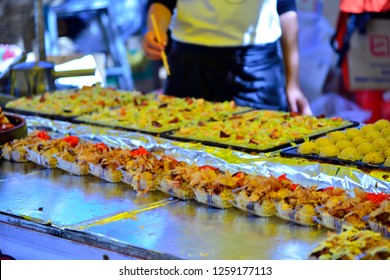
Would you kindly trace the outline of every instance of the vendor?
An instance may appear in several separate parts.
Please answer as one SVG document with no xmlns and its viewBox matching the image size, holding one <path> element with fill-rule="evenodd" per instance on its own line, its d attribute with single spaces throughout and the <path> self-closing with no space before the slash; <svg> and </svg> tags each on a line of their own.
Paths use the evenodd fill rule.
<svg viewBox="0 0 390 280">
<path fill-rule="evenodd" d="M 297 37 L 298 31 L 298 25 L 295 0 L 199 0 L 195 1 L 183 0 L 151 0 L 148 12 L 148 30 L 144 36 L 143 47 L 147 57 L 153 60 L 161 60 L 161 51 L 166 48 L 168 41 L 167 32 L 170 28 L 172 39 L 172 45 L 168 53 L 171 73 L 164 87 L 165 94 L 181 97 L 189 96 L 214 101 L 235 100 L 238 105 L 262 109 L 269 109 L 298 112 L 305 114 L 311 114 L 309 104 L 300 87 L 298 69 L 299 63 Z M 161 38 L 162 44 L 158 43 L 150 17 L 151 13 L 155 17 Z M 278 42 L 281 38 L 285 71 L 283 67 L 283 60 L 278 52 Z"/>
</svg>

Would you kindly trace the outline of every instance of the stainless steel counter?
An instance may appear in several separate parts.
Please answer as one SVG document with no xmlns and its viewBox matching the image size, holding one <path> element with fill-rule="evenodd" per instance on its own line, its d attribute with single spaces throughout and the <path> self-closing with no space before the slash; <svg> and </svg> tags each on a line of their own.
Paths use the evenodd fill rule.
<svg viewBox="0 0 390 280">
<path fill-rule="evenodd" d="M 116 184 L 108 183 L 89 175 L 82 177 L 71 175 L 58 169 L 48 170 L 31 163 L 13 163 L 1 160 L 0 165 L 0 210 L 3 214 L 2 220 L 12 225 L 24 225 L 29 222 L 29 229 L 34 229 L 34 224 L 42 232 L 49 234 L 106 249 L 116 250 L 145 258 L 213 259 L 305 259 L 313 247 L 327 236 L 325 230 L 302 227 L 274 218 L 263 219 L 236 209 L 221 210 L 206 206 L 193 201 L 187 202 L 172 198 L 158 190 L 138 197 L 125 183 Z M 149 251 L 157 254 L 146 255 Z M 139 250 L 146 253 L 140 255 Z M 6 219 L 7 215 L 13 218 Z"/>
<path fill-rule="evenodd" d="M 305 259 L 317 243 L 324 239 L 325 232 L 317 229 L 300 227 L 288 223 L 276 218 L 265 219 L 250 215 L 236 209 L 221 210 L 204 206 L 194 202 L 175 201 L 160 208 L 142 212 L 136 215 L 136 219 L 123 219 L 107 224 L 94 225 L 84 230 L 88 232 L 114 236 L 121 241 L 147 249 L 170 254 L 185 259 Z"/>
</svg>

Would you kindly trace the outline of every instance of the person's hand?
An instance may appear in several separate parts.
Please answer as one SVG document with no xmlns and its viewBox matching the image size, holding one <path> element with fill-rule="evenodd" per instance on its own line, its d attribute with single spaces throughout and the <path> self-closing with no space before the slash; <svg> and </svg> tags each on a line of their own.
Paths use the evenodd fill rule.
<svg viewBox="0 0 390 280">
<path fill-rule="evenodd" d="M 296 87 L 291 87 L 293 88 L 287 88 L 287 96 L 290 109 L 293 112 L 300 113 L 304 115 L 312 115 L 312 113 L 308 100 L 300 89 Z"/>
<path fill-rule="evenodd" d="M 161 52 L 165 49 L 167 42 L 167 34 L 164 32 L 160 30 L 159 34 L 161 38 L 162 44 L 158 43 L 157 39 L 156 34 L 152 29 L 145 34 L 142 42 L 142 46 L 146 57 L 152 60 L 161 60 Z"/>
</svg>

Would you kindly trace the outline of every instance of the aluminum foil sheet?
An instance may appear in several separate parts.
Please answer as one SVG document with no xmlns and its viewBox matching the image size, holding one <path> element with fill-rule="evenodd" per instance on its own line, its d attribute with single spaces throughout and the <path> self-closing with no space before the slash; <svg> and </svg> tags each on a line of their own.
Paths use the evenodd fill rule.
<svg viewBox="0 0 390 280">
<path fill-rule="evenodd" d="M 326 187 L 330 186 L 341 187 L 352 192 L 356 186 L 370 192 L 390 192 L 390 172 L 380 171 L 372 171 L 368 173 L 352 166 L 343 166 L 309 161 L 301 158 L 288 158 L 280 157 L 278 152 L 263 154 L 252 154 L 226 149 L 202 145 L 197 143 L 179 142 L 144 134 L 113 129 L 104 127 L 69 123 L 61 121 L 54 121 L 43 118 L 26 116 L 29 129 L 40 128 L 44 127 L 58 133 L 77 135 L 85 140 L 100 141 L 113 146 L 125 148 L 133 148 L 142 146 L 157 153 L 162 153 L 174 156 L 176 159 L 199 165 L 212 165 L 231 172 L 242 171 L 252 174 L 272 175 L 277 176 L 285 173 L 289 179 L 306 186 L 316 185 L 320 187 Z"/>
</svg>

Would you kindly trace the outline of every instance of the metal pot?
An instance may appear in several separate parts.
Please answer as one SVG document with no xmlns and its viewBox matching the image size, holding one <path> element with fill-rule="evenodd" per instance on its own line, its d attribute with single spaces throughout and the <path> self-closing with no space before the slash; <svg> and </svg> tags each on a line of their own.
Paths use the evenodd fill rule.
<svg viewBox="0 0 390 280">
<path fill-rule="evenodd" d="M 10 67 L 11 83 L 11 95 L 19 97 L 22 96 L 28 96 L 55 90 L 55 79 L 62 77 L 70 77 L 90 75 L 94 75 L 96 69 L 87 69 L 55 72 L 54 67 L 54 63 L 48 62 L 46 60 L 46 56 L 44 35 L 44 31 L 43 0 L 34 0 L 34 14 L 36 34 L 36 38 L 38 50 L 37 62 L 25 62 L 14 65 Z"/>
<path fill-rule="evenodd" d="M 62 77 L 69 77 L 90 75 L 94 75 L 95 69 L 87 69 L 66 71 L 56 72 L 54 69 L 54 63 L 43 61 L 38 62 L 27 62 L 16 64 L 10 68 L 11 78 L 11 95 L 19 97 L 24 96 L 29 96 L 39 94 L 48 91 L 54 91 L 56 88 L 55 83 L 55 79 Z"/>
</svg>

